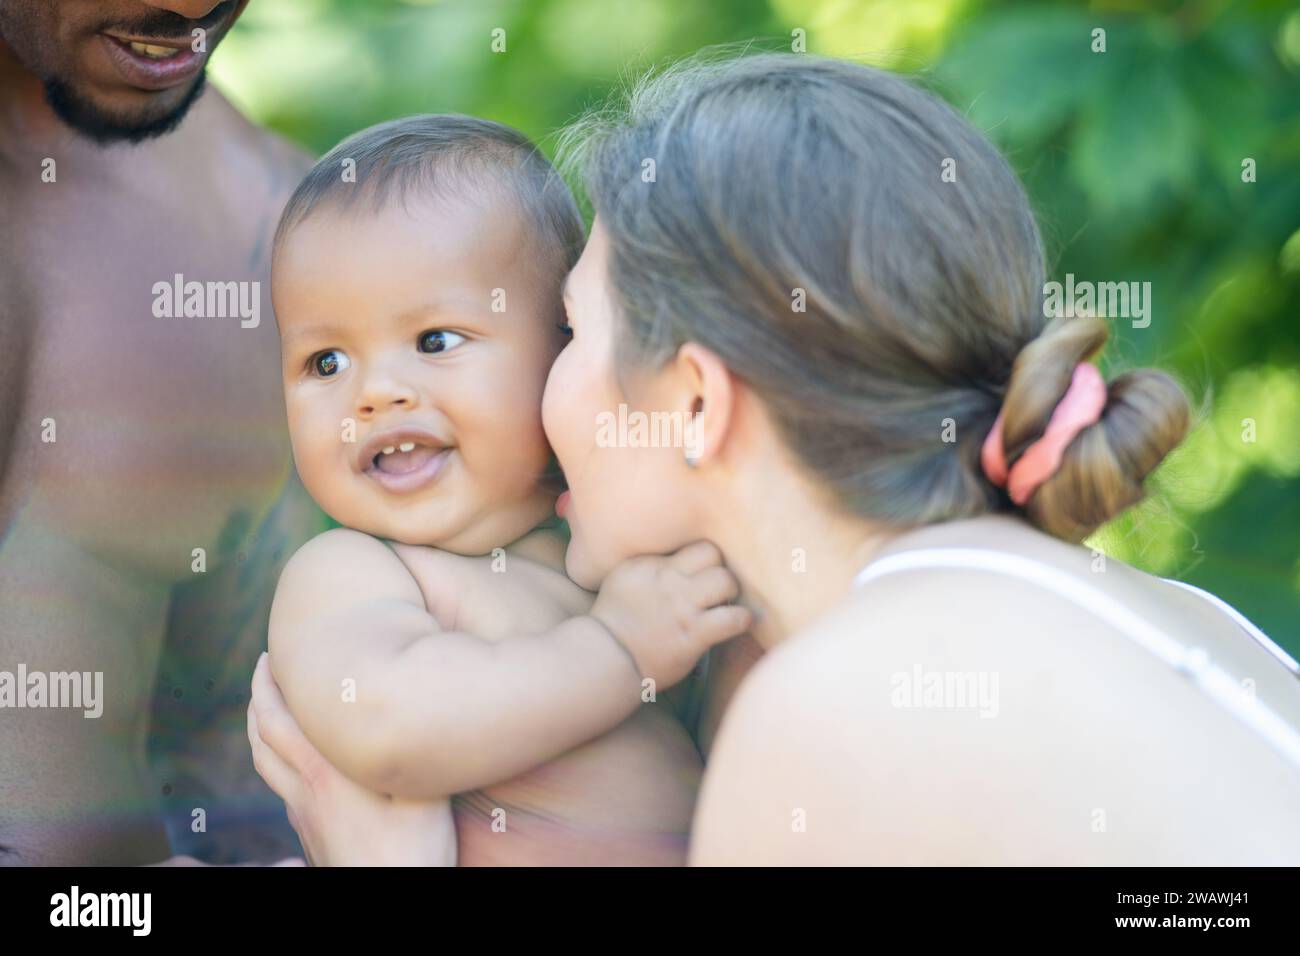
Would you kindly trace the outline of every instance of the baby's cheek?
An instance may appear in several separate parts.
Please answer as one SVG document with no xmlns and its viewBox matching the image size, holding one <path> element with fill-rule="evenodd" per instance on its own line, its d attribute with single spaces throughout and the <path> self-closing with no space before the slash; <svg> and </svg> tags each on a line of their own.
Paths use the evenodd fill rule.
<svg viewBox="0 0 1300 956">
<path fill-rule="evenodd" d="M 337 489 L 337 483 L 319 461 L 308 455 L 296 460 L 299 474 L 305 488 L 314 501 L 333 519 L 342 523 L 348 523 L 340 513 L 340 507 L 344 505 Z"/>
<path fill-rule="evenodd" d="M 298 474 L 310 496 L 335 520 L 344 521 L 339 515 L 340 509 L 347 509 L 348 496 L 344 487 L 345 477 L 339 473 L 344 466 L 345 449 L 356 449 L 357 445 L 346 445 L 341 431 L 324 431 L 328 426 L 327 422 L 299 420 L 291 424 L 293 456 Z"/>
<path fill-rule="evenodd" d="M 535 393 L 527 389 L 515 389 L 511 395 L 503 395 L 489 407 L 484 407 L 485 414 L 479 417 L 482 434 L 492 436 L 491 440 L 497 452 L 508 457 L 530 462 L 539 458 L 546 459 L 550 454 L 550 448 L 543 425 L 540 390 Z"/>
<path fill-rule="evenodd" d="M 530 429 L 517 431 L 512 438 L 513 445 L 503 454 L 502 471 L 509 474 L 513 493 L 521 495 L 531 495 L 543 477 L 550 463 L 551 453 L 540 424 Z"/>
</svg>

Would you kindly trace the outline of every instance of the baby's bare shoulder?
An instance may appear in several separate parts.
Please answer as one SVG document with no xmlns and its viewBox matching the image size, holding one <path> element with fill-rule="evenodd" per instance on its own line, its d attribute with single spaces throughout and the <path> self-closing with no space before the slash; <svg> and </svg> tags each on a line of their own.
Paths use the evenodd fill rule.
<svg viewBox="0 0 1300 956">
<path fill-rule="evenodd" d="M 341 611 L 360 604 L 388 600 L 422 604 L 419 588 L 402 561 L 379 539 L 351 529 L 336 528 L 316 536 L 299 548 L 285 565 L 278 582 L 271 614 L 272 632 L 284 630 L 285 626 Z"/>
<path fill-rule="evenodd" d="M 317 593 L 332 592 L 342 584 L 344 595 L 370 591 L 375 588 L 387 592 L 395 588 L 400 591 L 403 577 L 410 580 L 403 563 L 383 541 L 370 535 L 347 528 L 335 528 L 315 536 L 296 551 L 281 574 L 281 587 L 301 588 Z"/>
<path fill-rule="evenodd" d="M 445 628 L 464 631 L 489 640 L 540 632 L 570 617 L 587 613 L 594 597 L 574 583 L 563 573 L 563 549 L 556 552 L 534 534 L 524 541 L 525 547 L 499 548 L 488 554 L 475 556 L 459 555 L 431 547 L 391 543 L 392 548 L 419 586 L 427 608 Z"/>
</svg>

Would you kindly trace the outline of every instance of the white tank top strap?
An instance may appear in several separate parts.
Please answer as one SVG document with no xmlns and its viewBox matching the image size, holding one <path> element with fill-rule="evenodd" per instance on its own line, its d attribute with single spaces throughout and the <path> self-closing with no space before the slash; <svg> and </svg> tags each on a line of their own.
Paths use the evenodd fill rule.
<svg viewBox="0 0 1300 956">
<path fill-rule="evenodd" d="M 1244 615 L 1219 597 L 1196 586 L 1170 578 L 1162 578 L 1166 583 L 1178 587 L 1203 598 L 1234 621 L 1244 632 L 1259 644 L 1296 676 L 1300 678 L 1300 664 Z"/>
<path fill-rule="evenodd" d="M 1154 625 L 1098 587 L 1047 564 L 1014 553 L 975 548 L 929 548 L 895 553 L 871 562 L 858 573 L 853 582 L 855 588 L 888 575 L 919 569 L 973 569 L 1009 575 L 1038 585 L 1074 603 L 1105 621 L 1126 637 L 1191 680 L 1213 700 L 1267 740 L 1296 767 L 1300 769 L 1300 731 L 1253 695 L 1244 693 L 1238 680 L 1211 660 L 1205 649 L 1186 645 Z M 1201 594 L 1238 624 L 1295 675 L 1300 675 L 1300 665 L 1238 612 L 1214 596 L 1181 582 L 1168 582 Z"/>
</svg>

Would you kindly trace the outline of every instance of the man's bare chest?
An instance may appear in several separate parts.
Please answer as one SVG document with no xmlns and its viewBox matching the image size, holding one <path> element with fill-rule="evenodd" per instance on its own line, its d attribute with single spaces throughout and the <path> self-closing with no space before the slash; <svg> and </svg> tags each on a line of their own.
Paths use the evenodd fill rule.
<svg viewBox="0 0 1300 956">
<path fill-rule="evenodd" d="M 241 528 L 251 529 L 283 483 L 290 462 L 280 386 L 278 338 L 271 312 L 268 275 L 254 236 L 207 222 L 137 208 L 125 197 L 116 202 L 97 201 L 82 221 L 57 204 L 43 222 L 34 222 L 30 205 L 18 207 L 28 215 L 30 240 L 12 244 L 16 251 L 0 268 L 0 321 L 25 323 L 26 337 L 21 400 L 4 414 L 14 416 L 6 483 L 17 482 L 25 503 L 38 511 L 51 532 L 70 535 L 105 555 L 117 555 L 162 574 L 188 572 L 194 548 L 220 552 L 240 548 Z"/>
</svg>

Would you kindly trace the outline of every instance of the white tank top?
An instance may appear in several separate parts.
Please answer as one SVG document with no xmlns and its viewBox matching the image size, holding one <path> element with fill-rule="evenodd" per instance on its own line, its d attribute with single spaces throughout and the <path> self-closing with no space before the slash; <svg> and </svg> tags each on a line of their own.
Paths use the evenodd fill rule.
<svg viewBox="0 0 1300 956">
<path fill-rule="evenodd" d="M 1173 667 L 1199 687 L 1210 698 L 1266 740 L 1294 766 L 1300 769 L 1300 731 L 1253 695 L 1243 693 L 1240 681 L 1214 662 L 1203 648 L 1185 645 L 1146 620 L 1101 589 L 1049 565 L 1014 553 L 974 548 L 927 548 L 891 554 L 869 564 L 853 579 L 855 588 L 887 575 L 919 569 L 972 569 L 1004 574 L 1037 584 L 1094 614 L 1148 652 Z M 1200 596 L 1222 612 L 1293 674 L 1300 679 L 1300 664 L 1235 609 L 1214 595 L 1182 582 L 1161 579 Z"/>
</svg>

